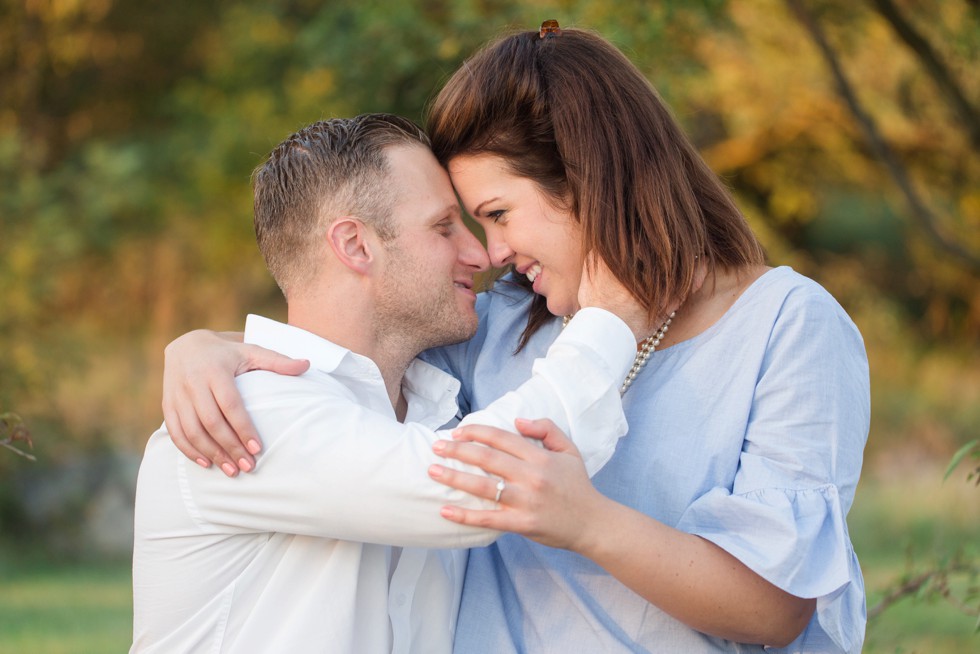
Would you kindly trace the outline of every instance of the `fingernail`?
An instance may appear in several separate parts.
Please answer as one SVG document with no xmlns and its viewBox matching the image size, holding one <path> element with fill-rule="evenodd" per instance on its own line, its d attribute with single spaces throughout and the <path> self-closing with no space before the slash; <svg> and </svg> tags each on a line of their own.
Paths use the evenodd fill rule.
<svg viewBox="0 0 980 654">
<path fill-rule="evenodd" d="M 446 442 L 442 440 L 438 440 L 433 443 L 432 448 L 434 452 L 439 453 L 443 452 L 446 446 Z"/>
<path fill-rule="evenodd" d="M 203 468 L 209 468 L 210 466 L 210 462 L 202 458 L 198 458 L 197 460 L 196 458 L 196 463 Z"/>
<path fill-rule="evenodd" d="M 440 477 L 443 473 L 444 470 L 442 466 L 435 464 L 429 467 L 428 471 L 431 477 Z"/>
<path fill-rule="evenodd" d="M 221 468 L 227 476 L 232 477 L 236 476 L 238 470 L 231 464 L 226 462 L 221 465 Z"/>
<path fill-rule="evenodd" d="M 239 467 L 242 471 L 246 472 L 250 472 L 253 466 L 247 459 L 241 458 L 238 462 Z"/>
<path fill-rule="evenodd" d="M 254 455 L 259 453 L 261 450 L 261 444 L 257 440 L 253 439 L 247 443 L 246 447 L 249 452 Z"/>
</svg>

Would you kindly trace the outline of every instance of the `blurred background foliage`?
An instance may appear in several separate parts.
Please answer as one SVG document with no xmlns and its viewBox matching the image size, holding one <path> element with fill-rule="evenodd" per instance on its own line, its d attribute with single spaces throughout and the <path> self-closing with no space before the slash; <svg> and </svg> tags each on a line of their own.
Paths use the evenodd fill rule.
<svg viewBox="0 0 980 654">
<path fill-rule="evenodd" d="M 0 455 L 0 535 L 19 523 L 4 479 L 27 466 L 59 465 L 94 454 L 140 452 L 147 436 L 161 421 L 159 401 L 163 346 L 178 334 L 198 326 L 239 330 L 247 310 L 282 316 L 283 303 L 255 248 L 251 224 L 250 172 L 277 143 L 299 127 L 321 118 L 372 111 L 398 112 L 421 122 L 426 104 L 459 63 L 485 41 L 512 29 L 534 29 L 545 18 L 598 31 L 623 49 L 657 87 L 711 165 L 732 187 L 776 265 L 787 264 L 823 283 L 850 312 L 865 336 L 872 370 L 873 419 L 866 471 L 898 483 L 933 460 L 940 465 L 980 431 L 980 13 L 976 0 L 664 0 L 657 2 L 435 0 L 412 2 L 274 0 L 0 0 L 0 412 L 16 410 L 32 429 L 38 464 Z M 975 494 L 964 515 L 976 519 Z M 980 538 L 975 523 L 963 532 Z"/>
<path fill-rule="evenodd" d="M 943 453 L 965 441 L 980 419 L 980 369 L 975 365 L 980 331 L 980 140 L 917 53 L 899 36 L 878 5 L 894 6 L 923 40 L 976 115 L 980 89 L 980 25 L 975 1 L 841 1 L 558 2 L 527 9 L 523 3 L 464 0 L 413 3 L 220 1 L 5 0 L 0 22 L 0 302 L 0 407 L 12 408 L 78 443 L 101 441 L 134 449 L 158 419 L 160 350 L 173 336 L 192 326 L 238 327 L 244 311 L 280 305 L 252 241 L 248 174 L 283 136 L 318 118 L 370 111 L 395 111 L 421 121 L 426 103 L 464 57 L 492 36 L 550 15 L 601 32 L 627 52 L 661 91 L 715 170 L 730 183 L 767 246 L 773 263 L 788 263 L 826 284 L 860 323 L 874 363 L 875 419 L 871 451 L 914 440 Z M 822 33 L 854 93 L 929 215 L 927 230 L 850 109 L 793 5 L 801 6 Z M 43 447 L 69 452 L 48 436 Z"/>
</svg>

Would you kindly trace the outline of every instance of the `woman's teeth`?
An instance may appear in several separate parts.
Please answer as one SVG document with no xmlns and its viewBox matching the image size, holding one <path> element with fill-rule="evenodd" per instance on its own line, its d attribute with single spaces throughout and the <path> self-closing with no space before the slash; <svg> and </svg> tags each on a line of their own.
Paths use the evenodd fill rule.
<svg viewBox="0 0 980 654">
<path fill-rule="evenodd" d="M 542 270 L 541 265 L 536 263 L 526 271 L 526 277 L 533 283 Z"/>
</svg>

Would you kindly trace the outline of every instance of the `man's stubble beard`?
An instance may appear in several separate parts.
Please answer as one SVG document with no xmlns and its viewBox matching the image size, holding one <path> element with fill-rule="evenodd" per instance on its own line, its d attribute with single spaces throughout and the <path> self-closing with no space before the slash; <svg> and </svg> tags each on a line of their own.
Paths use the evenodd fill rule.
<svg viewBox="0 0 980 654">
<path fill-rule="evenodd" d="M 389 347 L 397 348 L 414 356 L 425 350 L 435 347 L 454 344 L 469 340 L 477 331 L 477 321 L 475 313 L 461 311 L 455 287 L 451 280 L 438 281 L 431 278 L 417 261 L 393 245 L 388 251 L 391 262 L 378 298 L 375 314 L 376 332 L 382 341 Z"/>
</svg>

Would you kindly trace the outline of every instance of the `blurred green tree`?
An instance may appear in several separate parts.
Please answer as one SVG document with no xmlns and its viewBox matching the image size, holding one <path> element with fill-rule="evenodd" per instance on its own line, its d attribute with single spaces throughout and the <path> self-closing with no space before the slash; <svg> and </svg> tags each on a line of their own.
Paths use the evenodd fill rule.
<svg viewBox="0 0 980 654">
<path fill-rule="evenodd" d="M 949 244 L 971 256 L 980 250 L 980 166 L 973 123 L 980 84 L 980 21 L 975 2 L 872 1 L 719 0 L 609 3 L 569 0 L 527 7 L 517 1 L 437 0 L 415 3 L 281 1 L 120 3 L 113 0 L 6 0 L 0 21 L 0 140 L 0 371 L 0 403 L 72 423 L 72 437 L 138 429 L 159 417 L 156 393 L 161 346 L 182 330 L 202 323 L 234 327 L 245 307 L 277 307 L 277 294 L 255 251 L 249 217 L 248 173 L 284 135 L 320 117 L 389 110 L 420 120 L 431 95 L 470 52 L 504 30 L 535 27 L 545 16 L 599 31 L 623 48 L 661 91 L 713 167 L 729 181 L 776 262 L 790 264 L 830 286 L 863 328 L 876 372 L 876 415 L 889 432 L 908 433 L 940 414 L 949 443 L 966 441 L 979 417 L 980 378 L 956 360 L 976 356 L 980 330 L 980 288 L 968 258 L 952 256 Z M 902 184 L 911 188 L 929 220 L 924 223 Z M 893 162 L 882 165 L 881 143 Z M 133 436 L 109 435 L 123 444 Z M 131 397 L 111 397 L 125 387 Z"/>
</svg>

